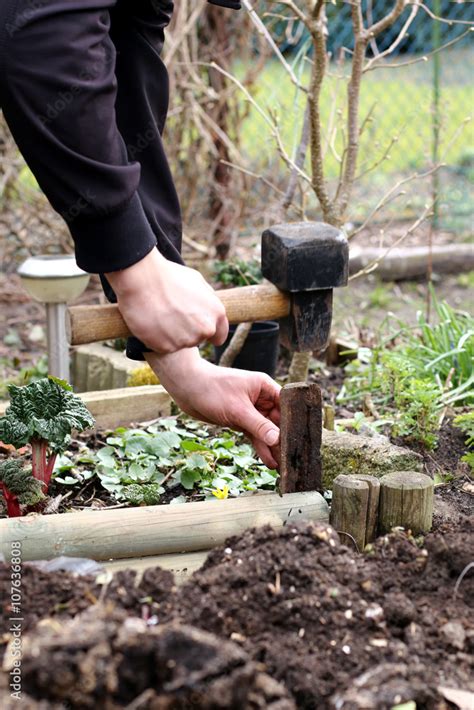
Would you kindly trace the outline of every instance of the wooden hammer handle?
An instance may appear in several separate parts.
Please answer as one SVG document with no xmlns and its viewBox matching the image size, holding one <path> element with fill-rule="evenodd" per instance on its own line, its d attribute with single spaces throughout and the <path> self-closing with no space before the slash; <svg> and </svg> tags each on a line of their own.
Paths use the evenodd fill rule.
<svg viewBox="0 0 474 710">
<path fill-rule="evenodd" d="M 278 319 L 288 315 L 290 310 L 290 301 L 289 296 L 271 284 L 248 286 L 218 291 L 217 295 L 225 306 L 228 319 L 231 324 L 261 320 Z M 120 313 L 118 306 L 114 304 L 107 305 L 79 306 L 69 308 L 66 326 L 70 345 L 80 345 L 110 339 L 125 337 L 131 334 Z"/>
</svg>

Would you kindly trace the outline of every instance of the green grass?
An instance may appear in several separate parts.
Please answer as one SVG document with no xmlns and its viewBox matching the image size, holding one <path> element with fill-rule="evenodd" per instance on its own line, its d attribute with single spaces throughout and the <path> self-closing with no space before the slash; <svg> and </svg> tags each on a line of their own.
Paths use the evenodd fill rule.
<svg viewBox="0 0 474 710">
<path fill-rule="evenodd" d="M 360 165 L 363 170 L 382 157 L 393 137 L 398 138 L 390 152 L 390 157 L 377 168 L 377 174 L 404 173 L 427 167 L 431 158 L 432 122 L 432 63 L 429 61 L 398 69 L 381 69 L 367 73 L 363 80 L 360 115 L 362 119 L 372 110 L 372 119 L 367 125 L 361 139 Z M 474 138 L 473 123 L 468 121 L 474 106 L 474 88 L 469 81 L 468 67 L 472 65 L 472 54 L 467 49 L 443 55 L 444 71 L 441 95 L 441 138 L 440 155 L 449 165 L 460 165 Z M 299 143 L 305 103 L 305 96 L 298 91 L 278 61 L 270 59 L 260 74 L 253 93 L 254 97 L 264 109 L 277 112 L 285 145 L 290 155 Z M 242 132 L 242 151 L 256 166 L 272 162 L 277 153 L 267 125 L 255 108 L 251 107 Z M 326 78 L 321 101 L 323 126 L 328 127 L 334 99 L 344 118 L 346 102 L 345 84 L 349 65 L 337 68 L 331 66 L 331 72 L 344 74 L 342 81 L 333 76 Z M 329 178 L 338 177 L 338 163 L 329 151 L 326 157 L 326 170 Z M 334 147 L 340 155 L 342 147 L 342 122 L 340 121 Z M 300 71 L 296 65 L 295 70 L 303 84 L 307 84 L 309 70 Z M 244 74 L 244 65 L 236 65 L 235 72 L 241 78 Z M 459 129 L 459 133 L 449 149 L 447 145 Z M 401 57 L 396 61 L 407 61 Z"/>
</svg>

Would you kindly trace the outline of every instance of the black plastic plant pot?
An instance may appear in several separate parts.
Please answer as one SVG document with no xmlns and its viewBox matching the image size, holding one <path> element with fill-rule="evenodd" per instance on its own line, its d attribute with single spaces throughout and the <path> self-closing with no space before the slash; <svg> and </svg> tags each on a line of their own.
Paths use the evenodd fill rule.
<svg viewBox="0 0 474 710">
<path fill-rule="evenodd" d="M 279 349 L 279 326 L 278 322 L 272 321 L 261 321 L 253 324 L 250 332 L 241 351 L 233 363 L 233 368 L 263 372 L 268 374 L 273 378 L 275 375 L 278 361 Z M 215 359 L 217 365 L 221 357 L 228 345 L 235 331 L 237 326 L 230 326 L 229 335 L 226 341 L 223 345 L 214 348 Z"/>
</svg>

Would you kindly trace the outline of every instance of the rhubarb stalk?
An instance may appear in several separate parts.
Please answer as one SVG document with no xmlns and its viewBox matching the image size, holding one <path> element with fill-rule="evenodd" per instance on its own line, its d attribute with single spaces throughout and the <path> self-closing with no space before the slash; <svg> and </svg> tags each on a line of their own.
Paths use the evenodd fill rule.
<svg viewBox="0 0 474 710">
<path fill-rule="evenodd" d="M 21 512 L 20 505 L 18 499 L 16 495 L 11 493 L 3 482 L 0 485 L 6 505 L 8 517 L 21 517 Z"/>
</svg>

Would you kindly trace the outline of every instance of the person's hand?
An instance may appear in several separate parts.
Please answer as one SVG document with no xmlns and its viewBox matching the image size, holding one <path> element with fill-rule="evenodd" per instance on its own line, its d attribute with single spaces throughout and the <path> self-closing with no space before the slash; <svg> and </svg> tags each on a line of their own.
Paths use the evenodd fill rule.
<svg viewBox="0 0 474 710">
<path fill-rule="evenodd" d="M 242 431 L 249 437 L 262 461 L 270 468 L 278 468 L 279 460 L 278 450 L 280 413 L 279 404 L 280 386 L 266 374 L 215 366 L 201 358 L 197 349 L 189 349 L 170 355 L 161 356 L 155 353 L 146 353 L 145 357 L 165 388 L 183 411 L 197 419 Z"/>
<path fill-rule="evenodd" d="M 224 307 L 212 288 L 198 271 L 166 260 L 155 248 L 145 258 L 128 268 L 119 271 L 107 273 L 106 276 L 116 294 L 121 314 L 132 333 L 148 347 L 158 353 L 171 353 L 186 348 L 190 348 L 206 340 L 216 345 L 222 344 L 228 335 L 228 323 Z"/>
</svg>

